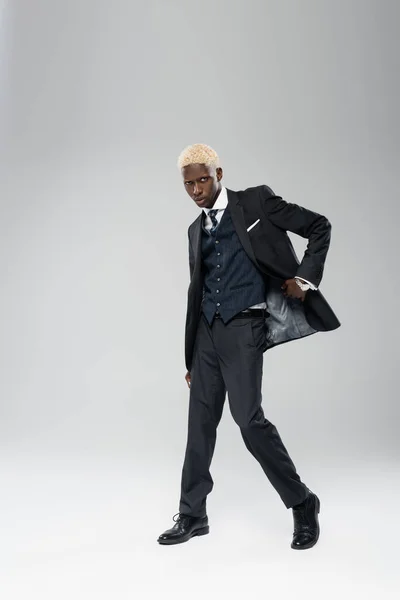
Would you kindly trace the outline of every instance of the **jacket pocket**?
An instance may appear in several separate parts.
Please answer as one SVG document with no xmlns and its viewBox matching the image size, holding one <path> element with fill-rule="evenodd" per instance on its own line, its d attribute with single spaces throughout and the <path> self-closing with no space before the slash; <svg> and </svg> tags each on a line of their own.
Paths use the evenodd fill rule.
<svg viewBox="0 0 400 600">
<path fill-rule="evenodd" d="M 255 228 L 259 226 L 261 222 L 259 218 L 257 220 L 253 222 L 250 226 L 246 228 L 248 233 L 250 234 Z"/>
</svg>

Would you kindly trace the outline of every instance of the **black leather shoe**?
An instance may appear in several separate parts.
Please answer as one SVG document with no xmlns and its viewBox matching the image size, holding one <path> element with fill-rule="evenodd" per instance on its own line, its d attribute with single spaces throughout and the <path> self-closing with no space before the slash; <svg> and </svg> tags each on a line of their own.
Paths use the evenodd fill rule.
<svg viewBox="0 0 400 600">
<path fill-rule="evenodd" d="M 294 549 L 306 549 L 315 545 L 318 540 L 320 531 L 318 519 L 318 514 L 320 511 L 320 501 L 316 494 L 310 492 L 306 499 L 303 502 L 292 507 L 294 522 L 294 529 L 293 538 L 291 546 Z"/>
<path fill-rule="evenodd" d="M 167 530 L 159 536 L 157 541 L 161 544 L 170 545 L 188 541 L 191 537 L 209 534 L 208 516 L 200 517 L 193 517 L 179 513 L 178 513 L 172 517 L 176 523 L 172 528 Z M 178 515 L 177 519 L 174 518 Z"/>
</svg>

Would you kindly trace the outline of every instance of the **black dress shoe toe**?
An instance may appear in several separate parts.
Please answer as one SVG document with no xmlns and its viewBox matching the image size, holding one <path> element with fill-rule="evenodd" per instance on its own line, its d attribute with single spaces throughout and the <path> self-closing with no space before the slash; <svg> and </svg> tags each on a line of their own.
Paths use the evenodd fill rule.
<svg viewBox="0 0 400 600">
<path fill-rule="evenodd" d="M 305 549 L 310 548 L 317 543 L 319 536 L 320 530 L 318 518 L 318 514 L 320 511 L 320 501 L 316 494 L 310 492 L 306 499 L 302 503 L 292 507 L 294 522 L 294 528 L 293 539 L 291 545 L 292 549 Z"/>
<path fill-rule="evenodd" d="M 162 533 L 157 540 L 160 544 L 169 545 L 185 542 L 195 536 L 201 536 L 209 533 L 208 516 L 200 517 L 192 517 L 178 512 L 173 518 L 176 524 L 171 528 Z M 176 520 L 175 517 L 179 517 Z"/>
</svg>

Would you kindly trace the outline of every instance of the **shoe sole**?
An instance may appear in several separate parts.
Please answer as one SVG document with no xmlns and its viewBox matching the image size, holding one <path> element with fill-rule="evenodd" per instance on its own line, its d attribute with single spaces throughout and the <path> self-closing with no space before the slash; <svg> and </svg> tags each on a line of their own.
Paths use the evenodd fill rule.
<svg viewBox="0 0 400 600">
<path fill-rule="evenodd" d="M 183 543 L 190 540 L 192 537 L 205 535 L 209 533 L 209 526 L 205 526 L 205 527 L 195 530 L 190 534 L 187 536 L 177 539 L 168 540 L 168 539 L 164 540 L 160 539 L 156 540 L 162 545 L 173 545 L 181 543 Z"/>
<path fill-rule="evenodd" d="M 319 514 L 320 510 L 320 501 L 318 497 L 316 496 L 315 518 L 318 524 L 318 528 L 316 537 L 310 542 L 307 544 L 300 546 L 295 545 L 291 545 L 291 548 L 294 549 L 299 550 L 308 549 L 314 546 L 317 542 L 319 538 L 320 530 L 320 528 L 317 515 Z"/>
</svg>

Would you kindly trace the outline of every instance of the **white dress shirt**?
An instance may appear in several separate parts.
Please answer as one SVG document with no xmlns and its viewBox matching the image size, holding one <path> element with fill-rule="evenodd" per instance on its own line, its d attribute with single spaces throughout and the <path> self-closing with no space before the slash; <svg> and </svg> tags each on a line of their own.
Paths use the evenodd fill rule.
<svg viewBox="0 0 400 600">
<path fill-rule="evenodd" d="M 214 209 L 218 211 L 215 216 L 218 222 L 219 223 L 223 215 L 224 210 L 228 204 L 227 191 L 225 187 L 222 187 L 217 199 L 212 208 L 208 208 L 204 207 L 203 210 L 206 216 L 204 226 L 208 232 L 212 226 L 212 221 L 208 214 L 210 210 Z M 310 285 L 310 290 L 317 290 L 316 286 L 303 278 L 295 277 L 295 279 L 298 279 Z M 250 306 L 249 308 L 266 308 L 266 301 L 258 304 Z"/>
</svg>

